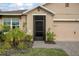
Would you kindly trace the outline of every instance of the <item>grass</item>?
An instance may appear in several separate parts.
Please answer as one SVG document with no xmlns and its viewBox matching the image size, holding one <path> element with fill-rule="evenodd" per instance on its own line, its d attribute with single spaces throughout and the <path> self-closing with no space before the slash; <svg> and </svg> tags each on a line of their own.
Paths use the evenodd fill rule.
<svg viewBox="0 0 79 59">
<path fill-rule="evenodd" d="M 15 49 L 12 48 L 12 50 L 8 49 L 8 53 L 7 51 L 8 55 L 15 56 L 68 56 L 68 55 L 65 51 L 61 49 L 51 48 L 29 48 L 23 49 L 26 51 Z M 0 48 L 0 55 L 2 55 L 6 56 L 6 52 L 4 51 L 7 49 L 4 49 Z M 1 47 L 1 46 L 0 45 L 0 47 Z"/>
<path fill-rule="evenodd" d="M 33 48 L 31 49 L 30 50 L 30 51 L 26 53 L 17 53 L 14 55 L 19 56 L 68 56 L 68 54 L 64 51 L 60 49 L 56 49 L 50 48 L 51 49 L 47 48 Z"/>
</svg>

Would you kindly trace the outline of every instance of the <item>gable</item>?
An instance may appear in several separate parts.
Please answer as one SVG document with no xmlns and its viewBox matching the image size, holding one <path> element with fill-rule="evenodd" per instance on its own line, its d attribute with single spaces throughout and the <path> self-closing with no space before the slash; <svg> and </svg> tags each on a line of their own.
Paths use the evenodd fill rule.
<svg viewBox="0 0 79 59">
<path fill-rule="evenodd" d="M 38 12 L 41 8 L 44 12 L 45 11 L 52 14 L 52 15 L 56 14 L 54 12 L 50 10 L 43 6 L 38 6 L 30 10 L 23 12 L 23 14 L 26 14 L 36 9 L 38 9 Z"/>
</svg>

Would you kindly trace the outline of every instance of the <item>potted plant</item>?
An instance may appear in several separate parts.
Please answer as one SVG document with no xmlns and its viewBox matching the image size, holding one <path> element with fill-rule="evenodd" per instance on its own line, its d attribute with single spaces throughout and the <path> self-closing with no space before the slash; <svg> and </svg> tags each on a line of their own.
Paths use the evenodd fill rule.
<svg viewBox="0 0 79 59">
<path fill-rule="evenodd" d="M 46 42 L 48 43 L 52 43 L 55 44 L 55 40 L 54 42 L 55 39 L 55 35 L 54 32 L 50 32 L 50 29 L 47 33 L 47 38 Z"/>
</svg>

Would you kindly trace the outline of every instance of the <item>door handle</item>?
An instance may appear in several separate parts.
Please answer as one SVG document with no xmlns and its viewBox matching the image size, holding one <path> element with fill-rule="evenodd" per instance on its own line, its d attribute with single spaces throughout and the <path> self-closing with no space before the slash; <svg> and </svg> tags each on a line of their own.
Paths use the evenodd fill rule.
<svg viewBox="0 0 79 59">
<path fill-rule="evenodd" d="M 75 30 L 74 33 L 75 34 L 76 34 Z"/>
</svg>

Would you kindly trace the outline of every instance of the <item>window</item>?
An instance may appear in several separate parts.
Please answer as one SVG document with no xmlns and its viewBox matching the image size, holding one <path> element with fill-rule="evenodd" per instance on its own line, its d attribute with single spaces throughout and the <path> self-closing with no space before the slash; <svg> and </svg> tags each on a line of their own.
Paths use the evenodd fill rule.
<svg viewBox="0 0 79 59">
<path fill-rule="evenodd" d="M 4 18 L 4 25 L 10 26 L 10 19 L 8 18 Z"/>
<path fill-rule="evenodd" d="M 9 18 L 5 17 L 7 18 L 3 18 L 3 24 L 8 26 L 8 27 L 13 29 L 17 27 L 19 28 L 19 18 Z"/>
<path fill-rule="evenodd" d="M 2 23 L 6 26 L 3 27 L 5 28 L 4 32 L 6 32 L 10 29 L 10 25 L 11 23 L 9 18 L 4 18 L 4 23 Z"/>
<path fill-rule="evenodd" d="M 12 18 L 12 28 L 14 29 L 15 28 L 19 28 L 19 22 L 18 18 Z"/>
<path fill-rule="evenodd" d="M 69 3 L 65 3 L 65 7 L 69 7 Z"/>
</svg>

